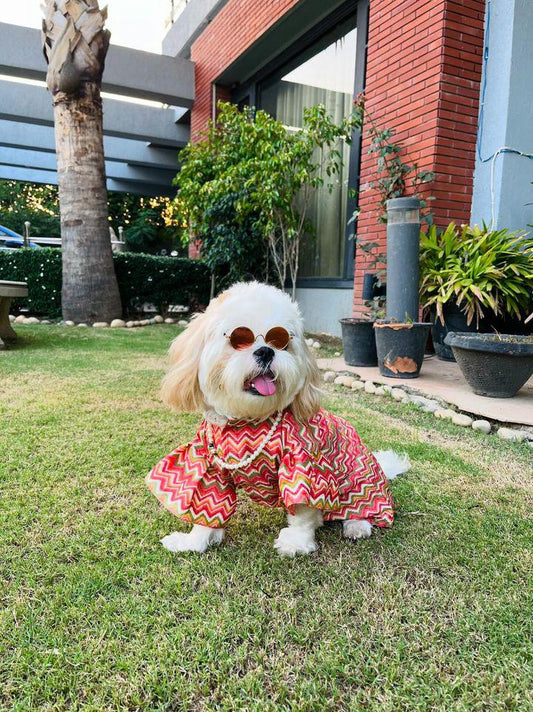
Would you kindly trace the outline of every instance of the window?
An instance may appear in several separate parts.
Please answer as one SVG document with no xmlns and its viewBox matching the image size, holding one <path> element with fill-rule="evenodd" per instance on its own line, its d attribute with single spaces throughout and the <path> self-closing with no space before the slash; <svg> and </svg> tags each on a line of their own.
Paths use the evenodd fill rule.
<svg viewBox="0 0 533 712">
<path fill-rule="evenodd" d="M 301 127 L 304 107 L 323 103 L 336 122 L 351 112 L 354 90 L 355 76 L 357 31 L 355 27 L 334 40 L 324 40 L 316 43 L 301 56 L 260 86 L 260 107 L 289 127 Z M 336 147 L 342 153 L 344 165 L 339 176 L 335 176 L 333 189 L 330 193 L 326 185 L 333 180 L 324 174 L 324 186 L 316 192 L 308 216 L 315 228 L 316 234 L 306 236 L 301 248 L 300 273 L 301 277 L 338 278 L 347 278 L 345 264 L 347 208 L 350 159 L 350 149 L 349 145 L 342 144 Z"/>
</svg>

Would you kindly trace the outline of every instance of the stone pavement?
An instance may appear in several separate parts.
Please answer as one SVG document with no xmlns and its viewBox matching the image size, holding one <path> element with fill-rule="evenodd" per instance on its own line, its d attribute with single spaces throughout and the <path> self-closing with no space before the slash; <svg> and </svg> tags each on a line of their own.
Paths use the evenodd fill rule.
<svg viewBox="0 0 533 712">
<path fill-rule="evenodd" d="M 362 367 L 346 365 L 342 357 L 317 359 L 320 369 L 357 374 L 361 379 L 392 386 L 403 386 L 414 392 L 431 397 L 436 397 L 470 414 L 506 423 L 533 426 L 533 378 L 531 378 L 513 398 L 506 399 L 485 397 L 474 394 L 464 379 L 458 366 L 455 362 L 442 361 L 433 356 L 425 358 L 419 378 L 413 379 L 395 379 L 381 376 L 377 367 Z"/>
</svg>

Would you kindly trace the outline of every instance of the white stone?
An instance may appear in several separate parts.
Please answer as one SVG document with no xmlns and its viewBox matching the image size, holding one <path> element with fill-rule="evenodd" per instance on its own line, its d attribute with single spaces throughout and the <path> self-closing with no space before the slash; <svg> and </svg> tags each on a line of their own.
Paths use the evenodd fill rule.
<svg viewBox="0 0 533 712">
<path fill-rule="evenodd" d="M 473 422 L 473 418 L 465 414 L 461 413 L 455 413 L 451 419 L 454 424 L 463 427 L 470 427 Z"/>
<path fill-rule="evenodd" d="M 44 325 L 49 325 L 53 323 L 49 320 L 45 319 L 43 320 L 41 320 L 41 324 Z"/>
<path fill-rule="evenodd" d="M 9 321 L 13 323 L 14 321 L 15 323 L 16 317 L 14 315 L 10 314 L 9 317 Z"/>
<path fill-rule="evenodd" d="M 355 391 L 358 390 L 362 390 L 365 388 L 365 384 L 363 381 L 359 380 L 354 380 L 354 381 L 351 385 L 351 389 Z"/>
<path fill-rule="evenodd" d="M 175 320 L 174 319 L 169 317 L 164 319 L 164 323 L 169 324 L 174 324 L 175 322 Z"/>
<path fill-rule="evenodd" d="M 454 411 L 450 409 L 445 409 L 439 408 L 434 411 L 435 418 L 436 417 L 445 420 L 451 420 L 455 414 L 455 411 Z"/>
<path fill-rule="evenodd" d="M 27 318 L 23 315 L 18 315 L 14 320 L 15 323 L 24 323 L 26 319 Z"/>
<path fill-rule="evenodd" d="M 313 342 L 312 346 L 317 349 L 321 347 L 321 346 L 320 342 L 316 341 L 314 342 Z"/>
<path fill-rule="evenodd" d="M 314 342 L 315 341 L 311 338 L 307 338 L 309 339 L 306 339 L 306 344 L 310 347 L 312 347 Z"/>
<path fill-rule="evenodd" d="M 375 388 L 374 395 L 381 396 L 385 396 L 386 394 L 386 392 L 382 386 L 379 386 Z"/>
<path fill-rule="evenodd" d="M 81 327 L 88 327 L 88 324 L 86 323 L 80 323 L 76 326 Z"/>
<path fill-rule="evenodd" d="M 374 383 L 370 381 L 366 381 L 364 384 L 364 391 L 370 394 L 374 394 L 376 391 L 376 387 Z"/>
<path fill-rule="evenodd" d="M 390 392 L 391 395 L 394 400 L 399 401 L 406 401 L 408 398 L 408 394 L 402 389 L 393 387 Z"/>
<path fill-rule="evenodd" d="M 323 378 L 324 382 L 329 383 L 333 382 L 337 376 L 337 374 L 333 371 L 327 371 L 323 374 Z"/>
<path fill-rule="evenodd" d="M 134 327 L 135 324 L 134 321 L 130 321 L 126 322 L 126 328 L 130 328 Z"/>
<path fill-rule="evenodd" d="M 161 315 L 157 315 L 153 317 L 154 322 L 157 323 L 163 323 L 164 321 L 163 317 Z"/>
<path fill-rule="evenodd" d="M 153 317 L 149 319 L 149 321 L 150 325 L 154 325 L 158 323 L 157 322 Z"/>
<path fill-rule="evenodd" d="M 426 397 L 415 395 L 409 396 L 409 401 L 419 408 L 425 412 L 434 413 L 440 407 L 438 402 L 432 399 L 424 398 Z"/>
<path fill-rule="evenodd" d="M 521 430 L 517 430 L 510 428 L 500 427 L 497 432 L 498 436 L 502 439 L 509 441 L 517 442 L 521 442 L 525 440 L 526 436 L 525 432 Z"/>
<path fill-rule="evenodd" d="M 32 325 L 40 324 L 40 320 L 38 318 L 34 317 L 30 317 L 26 318 L 24 323 Z"/>
<path fill-rule="evenodd" d="M 177 322 L 179 327 L 180 326 L 184 327 L 188 326 L 189 321 L 182 319 Z"/>
<path fill-rule="evenodd" d="M 475 420 L 472 424 L 472 429 L 488 434 L 491 432 L 491 424 L 486 420 Z"/>
<path fill-rule="evenodd" d="M 106 322 L 97 322 L 93 323 L 93 328 L 106 328 L 110 325 Z"/>
<path fill-rule="evenodd" d="M 70 320 L 65 320 L 67 321 L 64 321 L 63 325 L 66 326 L 70 327 L 75 326 L 75 322 Z"/>
<path fill-rule="evenodd" d="M 352 384 L 355 380 L 355 378 L 351 376 L 347 376 L 341 375 L 335 378 L 334 383 L 334 384 L 341 385 L 347 387 L 351 387 Z"/>
<path fill-rule="evenodd" d="M 142 326 L 146 326 L 150 325 L 150 320 L 148 319 L 144 319 L 140 321 L 140 325 Z"/>
<path fill-rule="evenodd" d="M 114 329 L 118 329 L 122 328 L 126 326 L 126 322 L 122 319 L 114 319 L 111 323 L 111 328 Z"/>
<path fill-rule="evenodd" d="M 337 351 L 335 353 L 334 351 L 334 355 L 335 357 L 339 357 L 341 356 L 341 352 Z"/>
</svg>

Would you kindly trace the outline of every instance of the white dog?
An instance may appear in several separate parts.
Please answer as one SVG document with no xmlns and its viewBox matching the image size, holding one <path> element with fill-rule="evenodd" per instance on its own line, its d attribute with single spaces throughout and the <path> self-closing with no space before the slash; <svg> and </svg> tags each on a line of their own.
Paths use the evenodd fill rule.
<svg viewBox="0 0 533 712">
<path fill-rule="evenodd" d="M 193 443 L 179 447 L 156 466 L 147 477 L 148 487 L 171 512 L 194 525 L 189 533 L 175 532 L 163 538 L 162 545 L 171 551 L 203 551 L 224 539 L 224 527 L 236 507 L 236 488 L 243 488 L 253 500 L 270 507 L 284 507 L 288 513 L 288 527 L 282 529 L 274 545 L 280 554 L 289 556 L 316 551 L 315 530 L 326 520 L 343 520 L 343 535 L 350 539 L 369 537 L 374 526 L 391 526 L 394 512 L 386 480 L 409 469 L 409 461 L 390 452 L 373 454 L 364 447 L 352 425 L 320 408 L 319 371 L 304 339 L 303 324 L 297 305 L 281 290 L 254 282 L 237 284 L 212 301 L 205 312 L 196 316 L 170 347 L 171 367 L 163 382 L 163 400 L 177 410 L 204 412 L 204 418 Z"/>
</svg>

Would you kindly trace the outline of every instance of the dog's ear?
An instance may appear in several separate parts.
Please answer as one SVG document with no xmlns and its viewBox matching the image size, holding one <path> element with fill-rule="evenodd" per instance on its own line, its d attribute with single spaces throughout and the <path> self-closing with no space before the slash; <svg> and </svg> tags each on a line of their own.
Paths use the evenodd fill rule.
<svg viewBox="0 0 533 712">
<path fill-rule="evenodd" d="M 173 342 L 169 350 L 170 368 L 162 382 L 161 395 L 164 402 L 175 410 L 191 412 L 204 410 L 205 405 L 199 384 L 198 373 L 200 358 L 205 342 L 205 329 L 207 316 L 204 312 L 194 316 L 188 326 Z"/>
<path fill-rule="evenodd" d="M 291 407 L 292 412 L 296 420 L 304 422 L 314 415 L 320 410 L 321 404 L 321 381 L 320 372 L 313 356 L 304 340 L 302 338 L 302 357 L 306 375 L 303 387 L 292 402 Z"/>
</svg>

